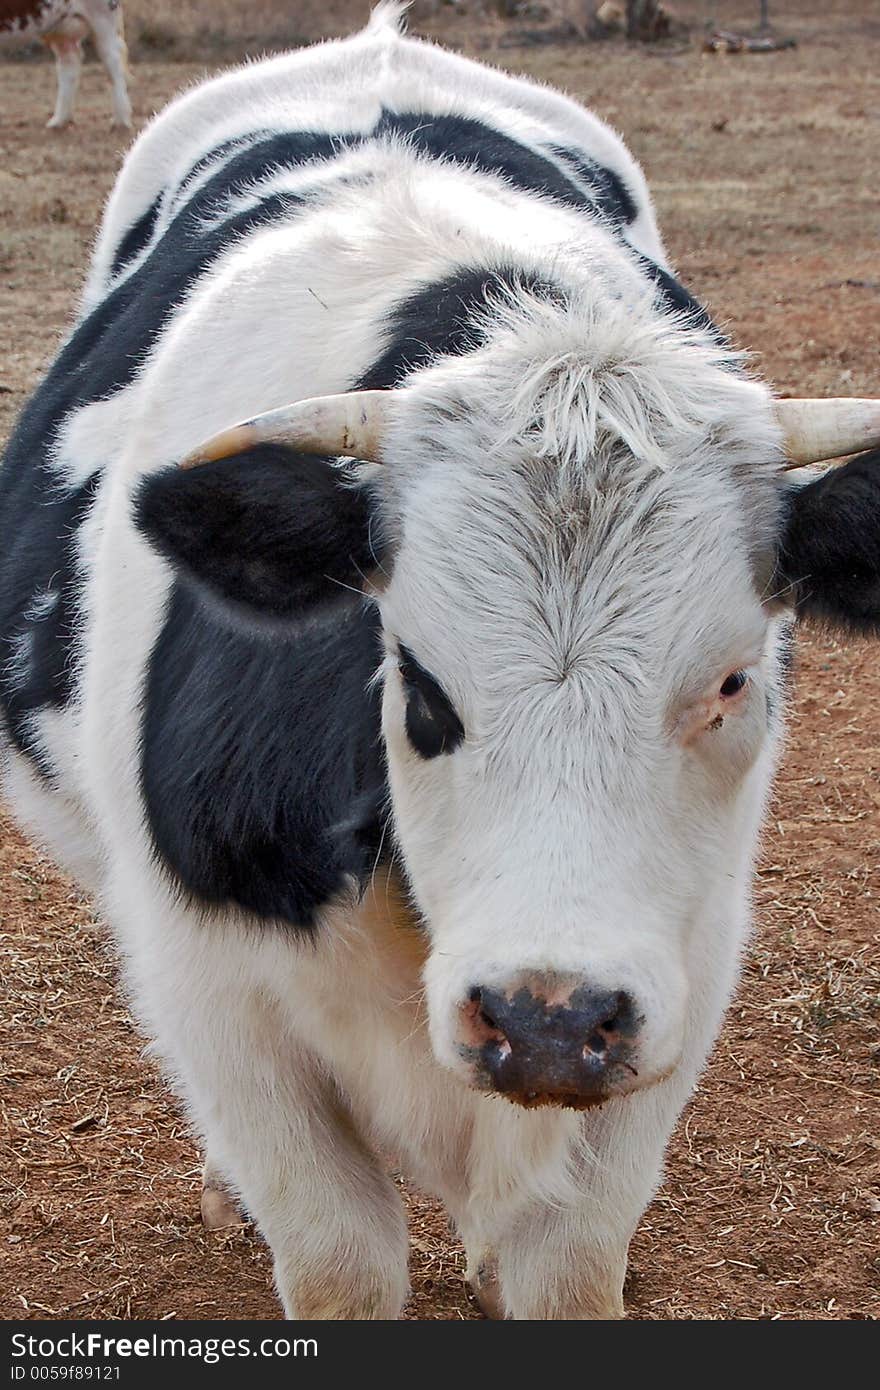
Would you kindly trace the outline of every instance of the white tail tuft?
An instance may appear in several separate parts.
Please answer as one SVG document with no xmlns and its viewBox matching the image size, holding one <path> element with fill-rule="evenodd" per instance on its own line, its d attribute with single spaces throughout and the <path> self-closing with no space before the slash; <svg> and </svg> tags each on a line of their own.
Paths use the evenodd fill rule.
<svg viewBox="0 0 880 1390">
<path fill-rule="evenodd" d="M 411 0 L 381 0 L 371 11 L 369 20 L 364 32 L 369 35 L 378 35 L 388 33 L 398 36 L 405 32 L 406 24 L 406 13 L 410 6 Z"/>
</svg>

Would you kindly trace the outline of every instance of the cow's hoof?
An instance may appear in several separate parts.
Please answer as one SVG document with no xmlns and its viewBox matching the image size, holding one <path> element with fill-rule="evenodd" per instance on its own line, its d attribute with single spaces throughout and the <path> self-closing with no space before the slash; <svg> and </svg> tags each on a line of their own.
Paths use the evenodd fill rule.
<svg viewBox="0 0 880 1390">
<path fill-rule="evenodd" d="M 226 1190 L 217 1185 L 204 1185 L 201 1196 L 201 1216 L 203 1225 L 206 1230 L 216 1230 L 244 1224 L 244 1220 L 236 1204 Z"/>
<path fill-rule="evenodd" d="M 73 123 L 72 119 L 58 119 L 53 116 L 46 124 L 46 129 L 59 130 L 63 130 L 69 128 Z"/>
<path fill-rule="evenodd" d="M 490 1257 L 480 1263 L 473 1278 L 468 1280 L 469 1287 L 478 1306 L 485 1317 L 494 1320 L 503 1320 L 507 1317 L 502 1304 L 500 1283 L 498 1277 L 497 1263 L 494 1258 Z"/>
</svg>

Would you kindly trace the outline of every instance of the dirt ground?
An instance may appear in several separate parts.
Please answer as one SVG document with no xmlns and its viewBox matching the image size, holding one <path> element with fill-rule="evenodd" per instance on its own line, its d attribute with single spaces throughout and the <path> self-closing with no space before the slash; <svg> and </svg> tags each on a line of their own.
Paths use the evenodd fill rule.
<svg viewBox="0 0 880 1390">
<path fill-rule="evenodd" d="M 769 816 L 757 889 L 757 930 L 738 995 L 705 1077 L 671 1144 L 666 1180 L 633 1243 L 627 1300 L 630 1317 L 653 1319 L 876 1318 L 880 1312 L 880 823 L 880 649 L 808 632 L 800 641 L 788 749 Z M 874 0 L 773 5 L 780 28 L 799 37 L 799 47 L 770 56 L 703 58 L 694 42 L 648 52 L 623 45 L 509 47 L 500 30 L 446 23 L 456 40 L 486 59 L 564 86 L 621 129 L 646 169 L 678 270 L 783 392 L 875 395 L 880 389 L 876 327 L 880 292 L 877 183 L 880 142 L 880 25 Z M 8 822 L 0 823 L 0 941 L 2 984 L 0 1317 L 278 1318 L 267 1252 L 252 1229 L 207 1235 L 198 1221 L 199 1161 L 184 1120 L 149 1062 L 116 987 L 113 959 L 90 906 Z M 107 83 L 94 63 L 85 72 L 77 126 L 61 136 L 45 130 L 55 82 L 48 63 L 0 63 L 0 438 L 7 433 L 68 318 L 99 211 L 125 146 L 109 128 Z M 412 1195 L 412 1318 L 451 1320 L 478 1316 L 462 1285 L 462 1254 L 435 1204 Z M 198 65 L 138 63 L 133 96 L 139 121 L 205 70 Z"/>
</svg>

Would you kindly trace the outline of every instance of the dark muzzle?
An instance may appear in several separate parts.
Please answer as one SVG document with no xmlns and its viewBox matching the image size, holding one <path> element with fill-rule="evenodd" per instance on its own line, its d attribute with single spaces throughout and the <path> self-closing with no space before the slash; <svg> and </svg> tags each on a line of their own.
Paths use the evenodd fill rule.
<svg viewBox="0 0 880 1390">
<path fill-rule="evenodd" d="M 637 1075 L 634 1044 L 641 1024 L 630 996 L 624 991 L 602 991 L 580 983 L 560 999 L 560 987 L 555 981 L 552 990 L 538 981 L 518 985 L 513 993 L 475 985 L 463 1010 L 461 1051 L 475 1068 L 477 1084 L 527 1107 L 547 1104 L 584 1108 L 607 1100 L 611 1092 Z"/>
</svg>

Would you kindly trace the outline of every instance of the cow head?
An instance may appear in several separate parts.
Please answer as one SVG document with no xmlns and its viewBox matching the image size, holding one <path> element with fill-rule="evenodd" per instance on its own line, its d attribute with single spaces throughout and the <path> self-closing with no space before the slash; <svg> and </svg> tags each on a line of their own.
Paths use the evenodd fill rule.
<svg viewBox="0 0 880 1390">
<path fill-rule="evenodd" d="M 622 311 L 617 319 L 559 334 L 559 324 L 517 323 L 483 349 L 419 372 L 400 390 L 302 403 L 238 427 L 186 460 L 201 467 L 166 470 L 141 485 L 138 522 L 169 559 L 231 604 L 273 621 L 295 621 L 349 587 L 363 589 L 380 610 L 385 649 L 383 727 L 395 840 L 431 945 L 424 978 L 436 1057 L 471 1083 L 527 1104 L 591 1105 L 655 1082 L 675 1070 L 685 1045 L 694 995 L 728 979 L 745 923 L 751 861 L 776 742 L 785 628 L 790 617 L 809 614 L 870 631 L 880 626 L 880 459 L 866 455 L 805 484 L 786 472 L 786 435 L 804 452 L 841 453 L 877 430 L 869 406 L 853 430 L 828 433 L 827 410 L 777 404 L 711 339 L 669 323 L 633 324 Z M 352 476 L 330 460 L 339 453 L 376 462 Z"/>
</svg>

